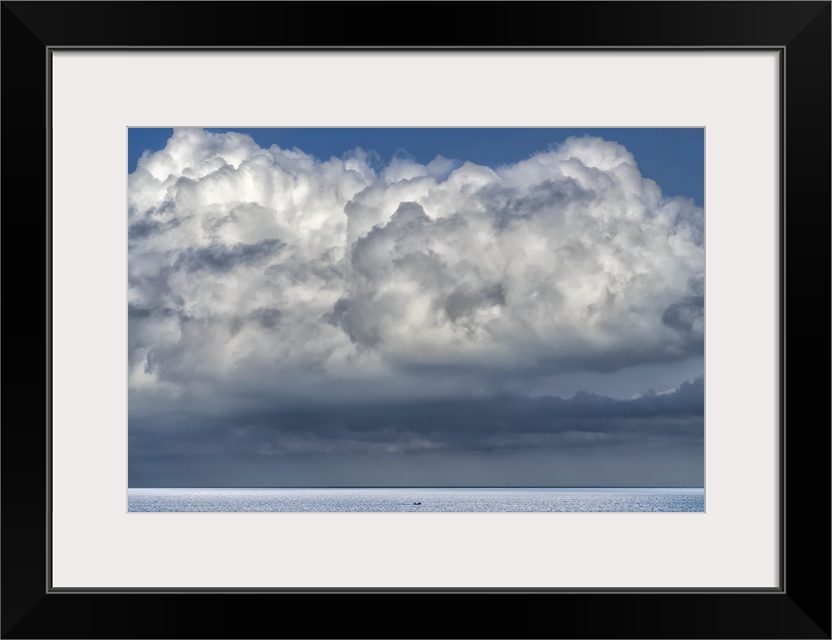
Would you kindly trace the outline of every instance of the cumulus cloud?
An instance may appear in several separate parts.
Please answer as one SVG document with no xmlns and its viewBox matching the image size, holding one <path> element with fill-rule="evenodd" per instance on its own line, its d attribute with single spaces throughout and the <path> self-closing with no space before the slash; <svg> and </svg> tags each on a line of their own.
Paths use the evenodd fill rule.
<svg viewBox="0 0 832 640">
<path fill-rule="evenodd" d="M 399 157 L 385 166 L 360 149 L 322 161 L 298 149 L 260 148 L 250 137 L 236 133 L 214 134 L 198 129 L 176 129 L 164 150 L 144 155 L 129 178 L 129 350 L 131 402 L 213 397 L 233 387 L 291 395 L 306 391 L 369 398 L 393 394 L 437 396 L 452 390 L 470 394 L 484 387 L 499 390 L 501 377 L 534 377 L 582 371 L 613 371 L 629 366 L 701 356 L 703 346 L 704 212 L 689 200 L 665 198 L 656 183 L 641 176 L 634 157 L 621 145 L 594 137 L 576 138 L 520 162 L 495 169 L 439 157 L 427 165 Z"/>
</svg>

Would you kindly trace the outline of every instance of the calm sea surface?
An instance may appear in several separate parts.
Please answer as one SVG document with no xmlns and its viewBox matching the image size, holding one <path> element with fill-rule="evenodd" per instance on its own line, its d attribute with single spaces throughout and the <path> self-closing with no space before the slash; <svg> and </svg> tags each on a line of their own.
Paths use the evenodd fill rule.
<svg viewBox="0 0 832 640">
<path fill-rule="evenodd" d="M 435 488 L 347 489 L 153 489 L 129 488 L 128 493 L 128 511 L 133 512 L 704 512 L 704 489 L 556 489 L 537 488 L 529 489 L 457 489 Z"/>
</svg>

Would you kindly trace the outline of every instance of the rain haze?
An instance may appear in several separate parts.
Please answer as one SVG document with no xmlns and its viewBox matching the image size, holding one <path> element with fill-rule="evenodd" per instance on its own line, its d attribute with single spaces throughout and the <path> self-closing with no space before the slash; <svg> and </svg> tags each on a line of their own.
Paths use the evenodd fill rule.
<svg viewBox="0 0 832 640">
<path fill-rule="evenodd" d="M 175 129 L 129 129 L 128 187 L 129 487 L 702 487 L 704 474 L 704 131 L 700 129 Z"/>
</svg>

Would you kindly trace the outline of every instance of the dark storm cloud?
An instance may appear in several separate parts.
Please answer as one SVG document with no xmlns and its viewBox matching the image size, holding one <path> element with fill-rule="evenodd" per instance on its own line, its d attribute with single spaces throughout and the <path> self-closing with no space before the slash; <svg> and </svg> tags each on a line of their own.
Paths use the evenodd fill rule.
<svg viewBox="0 0 832 640">
<path fill-rule="evenodd" d="M 585 392 L 568 399 L 547 396 L 534 398 L 504 393 L 493 397 L 472 399 L 451 398 L 443 400 L 300 407 L 290 410 L 271 408 L 267 412 L 235 416 L 231 422 L 247 430 L 250 436 L 268 442 L 272 440 L 279 451 L 281 442 L 293 442 L 289 451 L 303 451 L 302 442 L 306 437 L 311 451 L 320 446 L 333 449 L 344 443 L 354 446 L 379 444 L 405 450 L 421 451 L 439 447 L 470 450 L 488 450 L 498 447 L 513 449 L 550 445 L 565 446 L 595 446 L 602 437 L 609 442 L 642 441 L 650 438 L 667 439 L 689 438 L 701 440 L 704 408 L 703 383 L 700 379 L 682 385 L 677 391 L 660 395 L 653 392 L 632 400 L 618 400 Z M 298 440 L 287 440 L 288 435 L 296 436 Z"/>
<path fill-rule="evenodd" d="M 568 399 L 547 396 L 535 398 L 506 394 L 483 398 L 377 403 L 360 403 L 286 407 L 274 406 L 222 416 L 193 413 L 171 413 L 134 420 L 131 424 L 130 459 L 137 477 L 158 458 L 199 460 L 218 455 L 241 460 L 275 459 L 275 464 L 297 466 L 303 458 L 316 466 L 322 457 L 331 461 L 352 456 L 372 456 L 382 461 L 391 457 L 400 461 L 417 457 L 431 467 L 430 461 L 465 455 L 470 461 L 484 455 L 497 464 L 519 464 L 523 455 L 580 456 L 620 456 L 619 462 L 637 458 L 644 461 L 668 449 L 690 456 L 701 455 L 703 440 L 704 385 L 701 378 L 683 384 L 676 391 L 661 394 L 651 391 L 631 400 L 618 400 L 585 392 Z M 528 476 L 520 466 L 515 472 L 520 485 L 542 478 L 540 470 Z M 664 483 L 670 486 L 684 481 L 666 472 Z M 184 469 L 180 485 L 197 481 Z M 416 484 L 431 484 L 430 478 L 422 474 Z M 315 478 L 313 468 L 300 477 Z M 342 477 L 339 482 L 351 483 L 350 478 Z"/>
</svg>

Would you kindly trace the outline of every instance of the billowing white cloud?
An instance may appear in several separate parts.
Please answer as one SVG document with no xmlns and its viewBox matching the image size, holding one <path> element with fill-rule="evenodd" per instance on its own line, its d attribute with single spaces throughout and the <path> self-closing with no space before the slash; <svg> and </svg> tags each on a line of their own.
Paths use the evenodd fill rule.
<svg viewBox="0 0 832 640">
<path fill-rule="evenodd" d="M 439 158 L 426 165 L 398 158 L 379 170 L 362 150 L 321 162 L 297 149 L 261 148 L 246 135 L 177 128 L 164 150 L 143 156 L 129 180 L 130 382 L 132 393 L 211 395 L 212 389 L 234 385 L 289 391 L 325 383 L 364 396 L 387 393 L 398 385 L 438 393 L 481 377 L 549 375 L 553 372 L 608 371 L 643 363 L 676 360 L 703 352 L 704 212 L 689 200 L 664 198 L 657 184 L 641 175 L 632 155 L 621 145 L 596 138 L 571 138 L 558 148 L 497 169 Z"/>
</svg>

